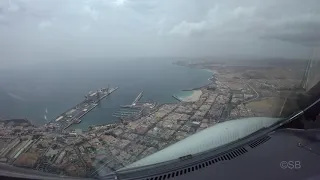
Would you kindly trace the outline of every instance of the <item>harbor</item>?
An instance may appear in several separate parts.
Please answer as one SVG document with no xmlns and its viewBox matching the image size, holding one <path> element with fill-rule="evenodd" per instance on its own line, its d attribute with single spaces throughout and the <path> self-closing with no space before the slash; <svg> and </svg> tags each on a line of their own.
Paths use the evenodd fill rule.
<svg viewBox="0 0 320 180">
<path fill-rule="evenodd" d="M 92 110 L 98 105 L 101 100 L 105 98 L 118 89 L 118 87 L 114 88 L 102 88 L 96 91 L 91 91 L 86 95 L 85 96 L 85 100 L 84 100 L 78 104 L 68 110 L 46 124 L 47 127 L 52 128 L 56 130 L 61 131 L 69 127 L 74 124 L 78 124 L 81 122 L 81 118 L 91 111 Z"/>
<path fill-rule="evenodd" d="M 156 107 L 157 103 L 153 101 L 149 100 L 150 101 L 141 102 L 140 99 L 142 98 L 144 91 L 141 91 L 138 95 L 130 105 L 122 105 L 120 106 L 120 110 L 114 113 L 113 116 L 116 117 L 122 121 L 131 121 L 140 118 L 141 116 L 151 112 Z"/>
<path fill-rule="evenodd" d="M 132 103 L 131 105 L 123 105 L 120 107 L 127 108 L 135 108 L 137 106 L 137 102 L 142 98 L 143 94 L 144 91 L 141 91 Z"/>
</svg>

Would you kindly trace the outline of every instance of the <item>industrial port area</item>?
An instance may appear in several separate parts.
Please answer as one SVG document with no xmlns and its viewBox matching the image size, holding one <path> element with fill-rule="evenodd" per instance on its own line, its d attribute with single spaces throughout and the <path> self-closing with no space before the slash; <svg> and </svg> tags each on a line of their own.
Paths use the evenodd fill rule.
<svg viewBox="0 0 320 180">
<path fill-rule="evenodd" d="M 53 129 L 57 131 L 61 131 L 64 130 L 69 127 L 73 124 L 77 124 L 81 122 L 81 118 L 97 106 L 100 101 L 110 95 L 110 94 L 118 89 L 118 87 L 114 88 L 103 88 L 94 92 L 90 92 L 85 96 L 85 100 L 60 115 L 55 119 L 52 120 L 44 126 L 48 128 L 49 129 Z"/>
<path fill-rule="evenodd" d="M 124 121 L 133 121 L 138 119 L 151 113 L 155 110 L 156 110 L 157 103 L 153 101 L 150 100 L 145 102 L 141 102 L 140 99 L 142 98 L 144 91 L 141 91 L 138 95 L 130 105 L 120 105 L 121 109 L 113 114 L 114 117 L 116 117 L 123 122 Z"/>
<path fill-rule="evenodd" d="M 97 177 L 105 175 L 156 152 L 189 136 L 221 122 L 248 117 L 264 116 L 281 117 L 286 115 L 284 105 L 289 94 L 301 91 L 301 84 L 305 70 L 299 66 L 290 65 L 273 67 L 257 66 L 223 66 L 215 64 L 201 63 L 180 63 L 180 65 L 211 70 L 214 74 L 209 84 L 196 89 L 195 98 L 186 101 L 182 98 L 180 102 L 168 104 L 158 104 L 152 101 L 140 102 L 142 91 L 130 105 L 123 105 L 118 112 L 112 114 L 121 120 L 116 123 L 92 126 L 87 130 L 71 130 L 65 129 L 74 123 L 79 123 L 82 116 L 94 108 L 100 100 L 114 92 L 118 88 L 108 88 L 89 93 L 85 100 L 43 126 L 36 127 L 26 121 L 12 122 L 0 121 L 0 162 L 19 167 L 50 173 L 69 176 L 88 177 Z"/>
</svg>

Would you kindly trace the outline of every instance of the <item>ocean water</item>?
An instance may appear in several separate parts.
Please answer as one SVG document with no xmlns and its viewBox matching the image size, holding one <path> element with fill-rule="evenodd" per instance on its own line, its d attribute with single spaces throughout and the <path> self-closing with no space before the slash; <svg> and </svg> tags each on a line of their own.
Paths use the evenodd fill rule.
<svg viewBox="0 0 320 180">
<path fill-rule="evenodd" d="M 51 119 L 55 118 L 61 113 L 83 100 L 85 95 L 90 91 L 103 87 L 119 87 L 119 89 L 100 102 L 99 106 L 83 117 L 81 123 L 71 127 L 86 129 L 89 125 L 110 123 L 118 120 L 111 115 L 119 109 L 120 105 L 130 104 L 143 89 L 144 93 L 142 100 L 146 100 L 151 99 L 160 103 L 172 103 L 177 101 L 171 95 L 184 96 L 191 92 L 180 91 L 184 89 L 190 89 L 201 86 L 208 83 L 208 79 L 213 74 L 204 70 L 188 68 L 172 64 L 174 61 L 169 59 L 163 60 L 142 59 L 144 60 L 100 60 L 62 61 L 53 61 L 25 66 L 20 66 L 0 69 L 0 118 L 27 118 L 37 125 L 43 124 Z"/>
</svg>

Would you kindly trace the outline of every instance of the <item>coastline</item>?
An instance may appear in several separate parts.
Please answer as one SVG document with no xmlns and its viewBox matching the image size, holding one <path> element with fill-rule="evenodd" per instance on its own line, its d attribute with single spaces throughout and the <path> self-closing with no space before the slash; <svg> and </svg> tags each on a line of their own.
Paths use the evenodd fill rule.
<svg viewBox="0 0 320 180">
<path fill-rule="evenodd" d="M 198 83 L 194 84 L 193 83 L 194 87 L 195 88 L 187 90 L 188 91 L 192 91 L 192 93 L 190 96 L 181 98 L 178 96 L 182 101 L 183 102 L 194 102 L 198 100 L 202 94 L 202 92 L 200 89 L 205 87 L 211 84 L 212 82 L 210 76 L 208 79 L 208 76 L 204 76 L 205 79 L 203 79 L 203 77 L 197 82 L 203 82 L 203 80 L 205 80 L 209 80 L 209 82 L 207 81 L 202 84 L 202 85 Z M 112 121 L 111 123 L 107 122 L 100 122 L 95 124 L 85 125 L 84 126 L 86 127 L 82 127 L 76 126 L 77 127 L 72 127 L 69 129 L 67 130 L 79 129 L 88 130 L 90 126 L 101 126 L 116 123 L 120 123 L 117 121 Z M 29 119 L 28 119 L 30 124 L 34 125 L 32 126 L 42 127 L 47 123 L 39 124 Z M 211 70 L 207 69 L 201 69 L 204 71 L 209 73 L 210 71 L 211 75 L 210 75 L 211 77 L 214 73 Z M 177 104 L 178 102 L 163 102 L 160 104 Z M 177 66 L 185 67 L 187 67 L 183 65 L 179 65 Z M 196 68 L 190 67 L 191 69 L 195 69 Z M 181 90 L 180 88 L 180 91 L 185 91 L 185 90 Z M 16 119 L 18 119 L 17 117 Z"/>
<path fill-rule="evenodd" d="M 179 97 L 179 99 L 183 102 L 195 102 L 199 100 L 202 94 L 203 94 L 201 90 L 193 90 L 192 94 L 188 96 L 184 97 Z"/>
<path fill-rule="evenodd" d="M 207 87 L 212 84 L 215 83 L 215 79 L 214 75 L 216 74 L 216 71 L 208 69 L 201 69 L 204 71 L 211 73 L 211 77 L 206 80 L 210 81 L 208 82 L 203 85 L 199 87 L 196 87 L 192 89 L 184 89 L 180 91 L 191 91 L 193 92 L 189 95 L 182 97 L 181 97 L 178 95 L 172 95 L 172 97 L 181 102 L 196 102 L 199 100 L 203 93 L 201 89 Z M 87 128 L 87 131 L 90 131 L 90 129 L 95 129 L 95 128 L 112 126 L 121 124 L 124 125 L 124 123 L 120 121 L 116 121 L 116 122 L 104 124 L 100 124 L 92 125 Z M 162 103 L 158 108 L 158 109 L 162 106 L 166 105 L 179 104 L 179 102 L 174 102 L 170 103 Z M 187 67 L 187 66 L 177 64 L 178 66 Z M 194 70 L 194 66 L 189 68 L 193 68 Z"/>
</svg>

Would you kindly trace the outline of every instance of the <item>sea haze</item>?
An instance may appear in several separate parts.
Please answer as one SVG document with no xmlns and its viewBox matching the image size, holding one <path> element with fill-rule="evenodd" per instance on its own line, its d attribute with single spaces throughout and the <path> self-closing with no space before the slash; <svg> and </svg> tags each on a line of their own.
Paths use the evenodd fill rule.
<svg viewBox="0 0 320 180">
<path fill-rule="evenodd" d="M 58 62 L 48 62 L 22 67 L 12 67 L 0 70 L 0 118 L 27 118 L 37 125 L 43 124 L 51 119 L 55 118 L 61 113 L 72 107 L 84 99 L 84 97 L 89 91 L 110 85 L 110 87 L 119 87 L 119 89 L 103 100 L 102 99 L 101 104 L 83 118 L 81 124 L 73 126 L 71 128 L 81 128 L 85 129 L 90 125 L 111 123 L 118 119 L 111 115 L 118 109 L 120 105 L 130 104 L 141 91 L 145 91 L 142 100 L 151 99 L 160 103 L 171 103 L 177 101 L 172 98 L 172 94 L 179 95 L 183 89 L 190 89 L 201 86 L 207 83 L 212 74 L 208 71 L 197 69 L 193 69 L 172 64 L 174 60 L 167 59 L 162 61 L 156 60 L 145 59 L 143 60 L 123 60 L 119 61 L 111 60 L 98 60 Z"/>
</svg>

